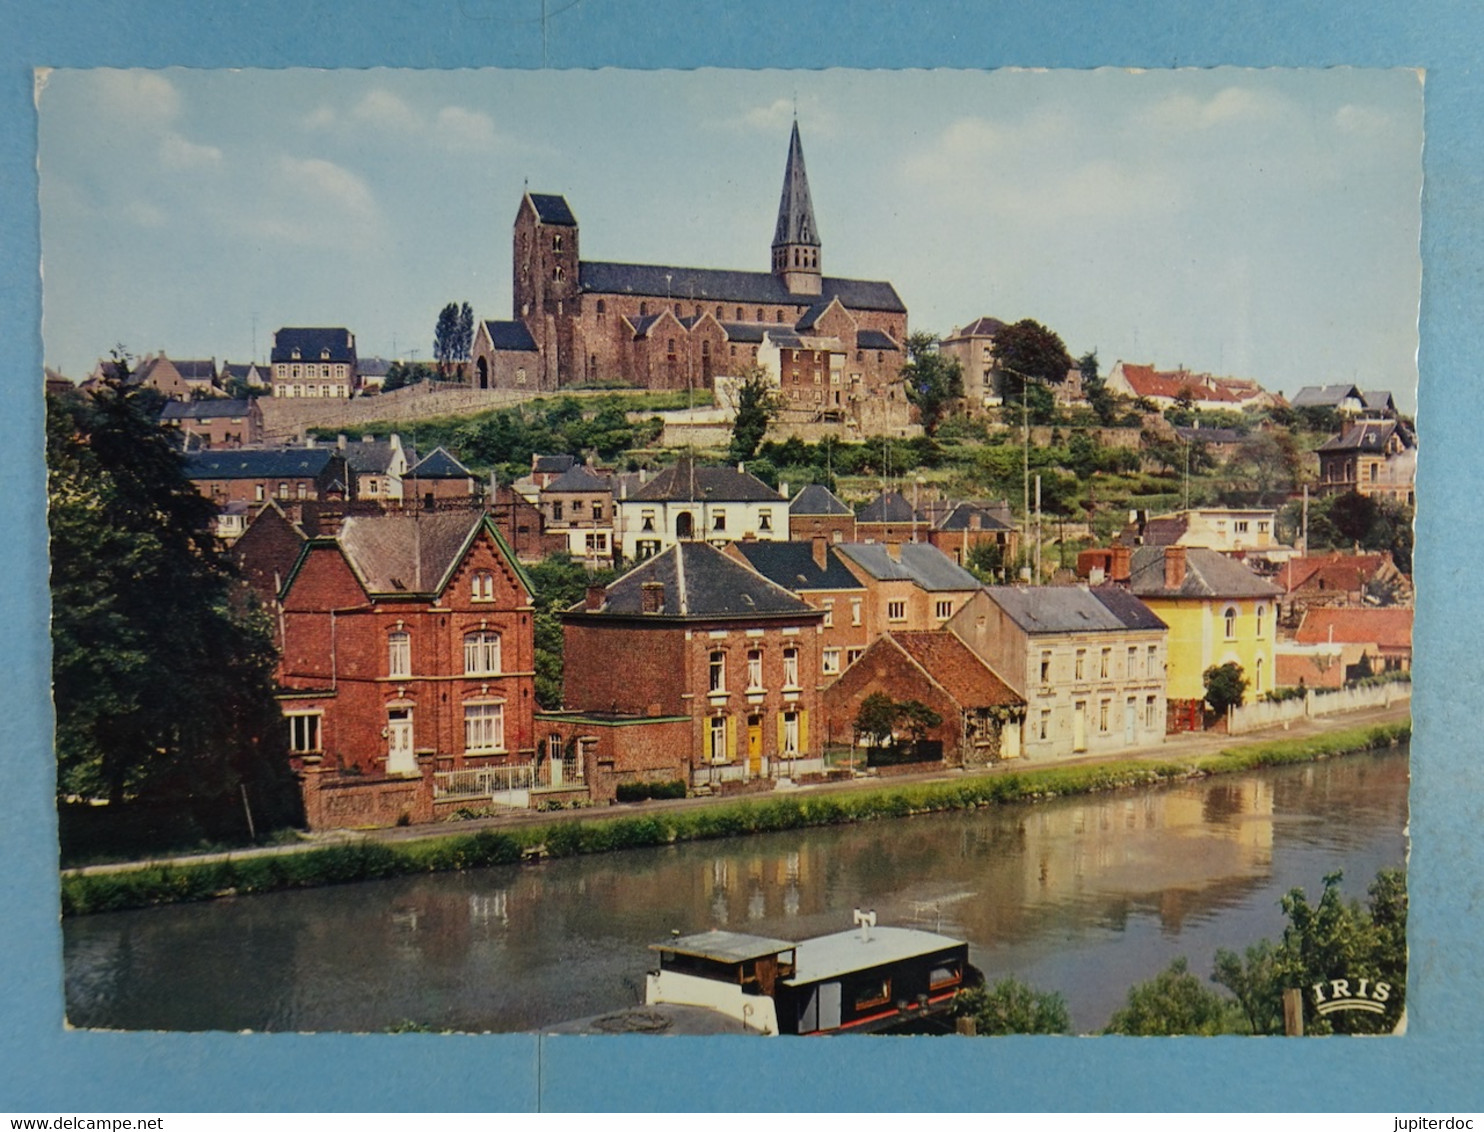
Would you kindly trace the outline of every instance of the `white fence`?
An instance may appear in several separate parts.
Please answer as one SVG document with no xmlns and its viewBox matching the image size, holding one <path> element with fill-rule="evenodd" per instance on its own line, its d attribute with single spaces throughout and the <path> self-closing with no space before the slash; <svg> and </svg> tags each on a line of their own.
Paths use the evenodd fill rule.
<svg viewBox="0 0 1484 1132">
<path fill-rule="evenodd" d="M 472 768 L 452 771 L 438 772 L 433 775 L 435 800 L 462 799 L 481 801 L 523 809 L 529 807 L 530 791 L 534 784 L 534 766 L 530 764 L 512 766 Z"/>
<path fill-rule="evenodd" d="M 1258 702 L 1231 709 L 1228 719 L 1228 734 L 1237 735 L 1276 726 L 1298 719 L 1309 718 L 1386 706 L 1410 698 L 1411 686 L 1409 682 L 1390 682 L 1382 684 L 1348 688 L 1324 692 L 1308 691 L 1305 696 L 1278 702 Z"/>
</svg>

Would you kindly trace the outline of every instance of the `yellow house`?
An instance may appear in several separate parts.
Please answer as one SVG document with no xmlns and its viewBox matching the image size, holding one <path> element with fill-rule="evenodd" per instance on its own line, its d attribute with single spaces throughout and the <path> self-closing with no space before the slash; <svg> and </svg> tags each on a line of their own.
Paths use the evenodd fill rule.
<svg viewBox="0 0 1484 1132">
<path fill-rule="evenodd" d="M 1239 664 L 1248 681 L 1246 697 L 1248 703 L 1275 687 L 1276 602 L 1281 592 L 1278 586 L 1257 576 L 1242 563 L 1212 550 L 1185 546 L 1145 547 L 1134 548 L 1130 563 L 1129 588 L 1169 627 L 1166 690 L 1169 701 L 1198 700 L 1205 696 L 1203 675 L 1207 668 L 1231 662 Z"/>
</svg>

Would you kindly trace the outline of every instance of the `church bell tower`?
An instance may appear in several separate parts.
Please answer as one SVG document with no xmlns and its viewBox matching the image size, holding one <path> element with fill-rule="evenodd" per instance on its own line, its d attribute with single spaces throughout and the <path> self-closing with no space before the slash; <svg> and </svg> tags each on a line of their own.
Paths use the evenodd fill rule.
<svg viewBox="0 0 1484 1132">
<path fill-rule="evenodd" d="M 772 273 L 781 279 L 790 293 L 812 295 L 821 294 L 821 247 L 815 224 L 798 126 L 796 120 L 793 125 L 772 251 Z"/>
</svg>

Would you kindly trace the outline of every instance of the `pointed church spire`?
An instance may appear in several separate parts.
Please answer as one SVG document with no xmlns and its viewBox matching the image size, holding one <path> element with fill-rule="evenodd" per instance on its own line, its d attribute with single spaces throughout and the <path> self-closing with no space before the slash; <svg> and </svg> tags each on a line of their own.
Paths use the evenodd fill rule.
<svg viewBox="0 0 1484 1132">
<path fill-rule="evenodd" d="M 820 244 L 815 223 L 798 126 L 796 119 L 792 131 L 773 245 L 773 273 L 782 278 L 789 291 L 799 293 L 820 294 Z"/>
</svg>

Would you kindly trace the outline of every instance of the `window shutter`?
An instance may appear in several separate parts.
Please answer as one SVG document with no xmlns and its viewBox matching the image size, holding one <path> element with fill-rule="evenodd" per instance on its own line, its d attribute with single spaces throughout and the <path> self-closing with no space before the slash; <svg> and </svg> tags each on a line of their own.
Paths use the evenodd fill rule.
<svg viewBox="0 0 1484 1132">
<path fill-rule="evenodd" d="M 800 756 L 806 756 L 809 750 L 808 741 L 808 711 L 801 708 L 798 712 L 798 746 Z"/>
<path fill-rule="evenodd" d="M 776 713 L 776 746 L 774 750 L 777 755 L 781 756 L 785 749 L 785 728 L 784 713 L 780 711 Z"/>
<path fill-rule="evenodd" d="M 736 729 L 736 721 L 734 716 L 727 715 L 725 725 L 725 734 L 727 762 L 733 762 L 737 756 Z"/>
</svg>

